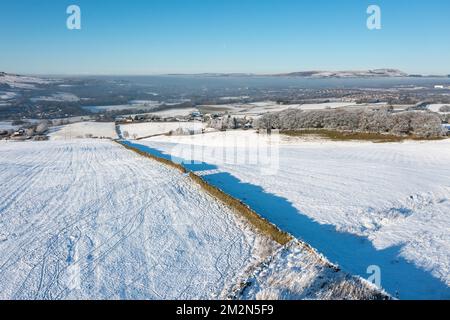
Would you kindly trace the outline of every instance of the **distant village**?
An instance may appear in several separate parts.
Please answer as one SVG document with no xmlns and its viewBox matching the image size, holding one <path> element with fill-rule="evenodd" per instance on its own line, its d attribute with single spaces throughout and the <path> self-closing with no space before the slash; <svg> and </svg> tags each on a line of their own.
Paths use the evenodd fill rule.
<svg viewBox="0 0 450 320">
<path fill-rule="evenodd" d="M 208 127 L 219 130 L 236 129 L 242 129 L 246 130 L 254 128 L 253 127 L 254 118 L 247 116 L 233 115 L 224 113 L 204 114 L 198 110 L 186 116 L 179 116 L 175 117 L 169 116 L 165 117 L 152 114 L 121 116 L 115 118 L 116 125 L 136 123 L 155 122 L 191 122 L 206 123 Z"/>
<path fill-rule="evenodd" d="M 20 127 L 17 129 L 0 129 L 0 140 L 4 140 L 23 141 L 27 140 L 40 141 L 44 141 L 49 139 L 47 135 L 50 125 L 50 121 L 42 121 L 37 123 L 33 123 L 19 121 L 12 124 Z"/>
</svg>

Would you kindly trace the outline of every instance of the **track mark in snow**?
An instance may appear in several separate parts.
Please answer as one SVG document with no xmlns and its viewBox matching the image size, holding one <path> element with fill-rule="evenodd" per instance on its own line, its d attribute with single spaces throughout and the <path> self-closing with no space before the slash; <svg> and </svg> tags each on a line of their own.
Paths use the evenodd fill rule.
<svg viewBox="0 0 450 320">
<path fill-rule="evenodd" d="M 243 230 L 232 212 L 201 191 L 184 175 L 141 157 L 111 142 L 80 140 L 76 141 L 54 141 L 42 143 L 1 144 L 0 169 L 0 181 L 5 181 L 0 192 L 0 223 L 5 240 L 0 242 L 0 299 L 77 299 L 81 298 L 110 299 L 126 298 L 139 299 L 163 299 L 174 298 L 193 299 L 217 297 L 225 284 L 231 283 L 248 261 L 256 258 L 253 243 L 256 236 L 249 230 Z"/>
</svg>

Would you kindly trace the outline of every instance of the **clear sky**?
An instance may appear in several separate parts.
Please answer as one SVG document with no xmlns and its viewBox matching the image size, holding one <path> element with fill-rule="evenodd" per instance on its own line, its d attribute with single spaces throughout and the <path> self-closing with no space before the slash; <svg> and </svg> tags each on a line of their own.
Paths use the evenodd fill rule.
<svg viewBox="0 0 450 320">
<path fill-rule="evenodd" d="M 171 73 L 238 72 L 270 73 L 309 70 L 341 70 L 345 69 L 398 68 L 411 73 L 450 74 L 450 0 L 444 0 L 304 0 L 58 0 L 0 0 L 0 71 L 30 74 L 150 74 Z M 366 28 L 366 10 L 369 4 L 378 4 L 382 11 L 382 30 L 371 31 Z M 66 26 L 66 8 L 73 3 L 81 7 L 82 30 L 68 30 Z"/>
</svg>

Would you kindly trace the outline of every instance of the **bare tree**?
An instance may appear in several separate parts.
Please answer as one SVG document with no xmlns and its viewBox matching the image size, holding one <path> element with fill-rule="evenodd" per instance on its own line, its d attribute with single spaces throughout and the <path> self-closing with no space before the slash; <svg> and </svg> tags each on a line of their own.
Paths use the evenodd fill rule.
<svg viewBox="0 0 450 320">
<path fill-rule="evenodd" d="M 38 124 L 36 128 L 36 132 L 39 134 L 41 134 L 45 133 L 48 129 L 49 125 L 47 121 L 43 121 Z"/>
</svg>

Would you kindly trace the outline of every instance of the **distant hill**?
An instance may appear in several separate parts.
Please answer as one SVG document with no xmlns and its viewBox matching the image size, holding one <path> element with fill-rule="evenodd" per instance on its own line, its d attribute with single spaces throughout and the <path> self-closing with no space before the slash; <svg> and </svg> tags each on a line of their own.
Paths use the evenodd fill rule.
<svg viewBox="0 0 450 320">
<path fill-rule="evenodd" d="M 212 77 L 273 77 L 293 77 L 316 78 L 364 78 L 387 77 L 409 77 L 410 75 L 397 69 L 391 69 L 388 68 L 384 69 L 362 70 L 356 71 L 352 70 L 344 71 L 304 71 L 276 74 L 264 74 L 242 73 L 210 73 L 188 74 L 170 74 L 170 76 L 189 76 Z M 414 75 L 418 77 L 422 75 Z"/>
<path fill-rule="evenodd" d="M 407 77 L 408 74 L 399 70 L 395 69 L 375 69 L 373 70 L 351 71 L 305 71 L 279 74 L 273 75 L 276 76 L 303 77 L 318 78 L 362 78 L 385 77 Z"/>
<path fill-rule="evenodd" d="M 2 72 L 0 72 L 0 86 L 5 85 L 12 89 L 35 89 L 37 84 L 38 85 L 48 84 L 52 81 L 35 77 L 24 76 Z"/>
</svg>

